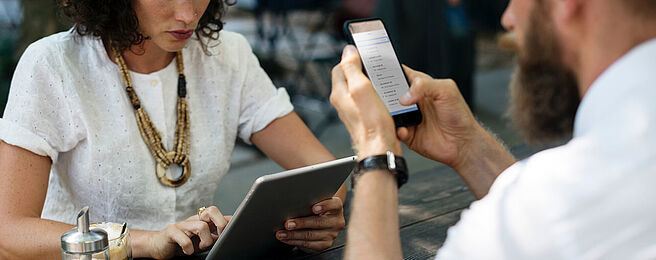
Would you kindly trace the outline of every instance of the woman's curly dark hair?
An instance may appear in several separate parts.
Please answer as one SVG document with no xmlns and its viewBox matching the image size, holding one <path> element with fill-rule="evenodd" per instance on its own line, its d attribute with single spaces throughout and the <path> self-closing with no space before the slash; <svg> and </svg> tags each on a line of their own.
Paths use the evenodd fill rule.
<svg viewBox="0 0 656 260">
<path fill-rule="evenodd" d="M 127 50 L 133 45 L 140 45 L 145 41 L 145 36 L 138 31 L 139 25 L 138 19 L 132 5 L 132 0 L 60 0 L 59 5 L 60 11 L 75 23 L 74 29 L 80 36 L 89 35 L 100 37 L 102 41 L 107 43 L 111 42 L 121 52 Z M 205 37 L 210 39 L 217 40 L 224 24 L 222 20 L 228 5 L 232 5 L 237 1 L 223 0 L 211 0 L 205 12 L 201 18 L 195 32 L 199 39 Z M 200 41 L 203 47 L 207 51 L 204 41 Z"/>
</svg>

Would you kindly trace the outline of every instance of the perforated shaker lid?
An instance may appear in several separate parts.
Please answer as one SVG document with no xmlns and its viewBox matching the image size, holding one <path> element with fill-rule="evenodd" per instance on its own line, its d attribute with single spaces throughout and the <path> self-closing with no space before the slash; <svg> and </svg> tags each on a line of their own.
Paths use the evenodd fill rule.
<svg viewBox="0 0 656 260">
<path fill-rule="evenodd" d="M 61 244 L 63 252 L 74 253 L 94 253 L 103 251 L 108 248 L 108 235 L 103 229 L 97 228 L 89 229 L 89 217 L 88 213 L 89 207 L 87 206 L 82 209 L 78 214 L 77 219 L 77 227 L 65 233 L 61 237 Z"/>
</svg>

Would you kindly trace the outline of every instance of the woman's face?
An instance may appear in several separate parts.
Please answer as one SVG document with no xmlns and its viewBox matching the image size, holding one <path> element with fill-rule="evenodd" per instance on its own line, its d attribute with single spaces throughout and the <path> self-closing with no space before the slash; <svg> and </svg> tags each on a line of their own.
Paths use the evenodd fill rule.
<svg viewBox="0 0 656 260">
<path fill-rule="evenodd" d="M 156 46 L 165 51 L 172 52 L 181 50 L 192 35 L 207 7 L 210 0 L 133 0 L 132 3 L 139 22 L 139 31 L 146 37 Z"/>
</svg>

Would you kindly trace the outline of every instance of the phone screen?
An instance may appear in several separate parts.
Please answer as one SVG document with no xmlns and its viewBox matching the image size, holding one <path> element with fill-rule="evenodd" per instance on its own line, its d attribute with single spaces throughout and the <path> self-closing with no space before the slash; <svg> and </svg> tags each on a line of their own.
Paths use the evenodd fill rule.
<svg viewBox="0 0 656 260">
<path fill-rule="evenodd" d="M 372 83 L 378 94 L 385 104 L 388 110 L 392 116 L 418 110 L 418 105 L 404 106 L 399 103 L 399 99 L 408 91 L 409 86 L 383 23 L 379 20 L 366 21 L 350 23 L 348 27 L 354 42 L 359 52 L 365 69 Z"/>
</svg>

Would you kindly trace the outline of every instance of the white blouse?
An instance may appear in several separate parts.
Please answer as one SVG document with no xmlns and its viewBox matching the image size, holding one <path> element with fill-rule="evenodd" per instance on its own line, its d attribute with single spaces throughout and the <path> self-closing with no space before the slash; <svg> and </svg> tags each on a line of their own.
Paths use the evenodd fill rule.
<svg viewBox="0 0 656 260">
<path fill-rule="evenodd" d="M 183 220 L 196 213 L 197 208 L 213 204 L 213 196 L 218 184 L 229 168 L 231 154 L 237 135 L 248 143 L 252 134 L 263 129 L 272 121 L 291 112 L 293 108 L 285 89 L 277 89 L 262 69 L 244 37 L 233 32 L 221 31 L 219 41 L 209 42 L 208 49 L 211 55 L 205 54 L 197 38 L 192 38 L 183 50 L 190 121 L 190 150 L 191 176 L 183 186 L 173 188 L 162 185 L 156 177 L 155 170 L 156 163 L 140 134 L 132 107 L 124 89 L 124 83 L 117 65 L 110 60 L 99 38 L 87 36 L 81 37 L 69 31 L 49 36 L 30 45 L 21 58 L 11 84 L 10 95 L 4 116 L 0 121 L 0 140 L 49 158 L 53 161 L 42 218 L 74 224 L 76 213 L 83 207 L 89 205 L 91 221 L 127 222 L 132 229 L 158 230 L 169 224 Z M 176 119 L 177 73 L 174 59 L 166 68 L 148 75 L 131 72 L 135 90 L 151 119 L 161 134 L 166 150 L 172 150 Z M 167 174 L 177 178 L 179 168 L 174 164 Z"/>
</svg>

